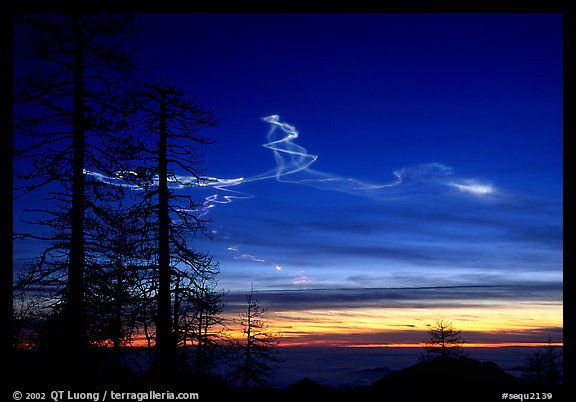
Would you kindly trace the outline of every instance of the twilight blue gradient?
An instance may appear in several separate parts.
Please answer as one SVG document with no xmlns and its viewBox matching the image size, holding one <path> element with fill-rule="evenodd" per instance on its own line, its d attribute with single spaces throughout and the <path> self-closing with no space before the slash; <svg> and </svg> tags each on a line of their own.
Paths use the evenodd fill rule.
<svg viewBox="0 0 576 402">
<path fill-rule="evenodd" d="M 562 281 L 562 27 L 560 15 L 512 14 L 395 15 L 391 14 L 252 14 L 194 15 L 143 15 L 145 51 L 141 56 L 155 75 L 177 81 L 217 113 L 221 125 L 211 133 L 218 142 L 205 151 L 209 175 L 220 178 L 254 177 L 276 167 L 272 152 L 264 147 L 269 126 L 259 118 L 276 113 L 301 133 L 296 142 L 318 158 L 311 168 L 376 184 L 395 180 L 394 170 L 435 162 L 451 167 L 457 175 L 490 183 L 496 191 L 485 198 L 421 183 L 405 193 L 382 194 L 378 197 L 358 196 L 269 179 L 229 188 L 255 196 L 210 209 L 215 237 L 213 241 L 196 240 L 197 248 L 209 250 L 221 264 L 221 285 L 231 289 L 280 289 L 298 287 L 366 287 L 534 283 Z"/>
<path fill-rule="evenodd" d="M 262 146 L 271 125 L 261 118 L 276 114 L 300 133 L 295 142 L 317 158 L 311 168 L 339 178 L 349 178 L 368 183 L 395 182 L 397 170 L 435 163 L 451 169 L 452 176 L 491 185 L 491 194 L 474 194 L 419 177 L 400 187 L 376 192 L 343 192 L 268 178 L 226 187 L 250 196 L 208 209 L 214 239 L 194 239 L 196 249 L 210 252 L 220 264 L 220 286 L 233 292 L 249 289 L 267 290 L 447 286 L 550 286 L 562 283 L 562 15 L 553 14 L 318 14 L 145 14 L 137 16 L 144 30 L 133 43 L 137 56 L 149 67 L 142 77 L 170 80 L 214 111 L 221 125 L 203 132 L 217 141 L 204 152 L 208 176 L 225 179 L 257 177 L 278 167 L 272 151 Z M 212 187 L 196 189 L 200 203 L 209 195 L 226 193 Z"/>
</svg>

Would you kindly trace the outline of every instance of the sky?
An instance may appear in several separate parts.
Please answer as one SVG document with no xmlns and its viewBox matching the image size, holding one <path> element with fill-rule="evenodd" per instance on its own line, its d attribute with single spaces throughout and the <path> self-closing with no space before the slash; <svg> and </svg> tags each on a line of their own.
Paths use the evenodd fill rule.
<svg viewBox="0 0 576 402">
<path fill-rule="evenodd" d="M 192 238 L 194 248 L 211 254 L 220 266 L 219 286 L 226 290 L 229 315 L 241 309 L 245 292 L 252 286 L 266 308 L 270 326 L 282 334 L 283 344 L 359 345 L 418 344 L 429 322 L 440 315 L 454 322 L 475 343 L 539 342 L 562 337 L 563 228 L 562 221 L 562 14 L 366 14 L 356 13 L 270 14 L 262 13 L 214 14 L 149 14 L 136 14 L 143 31 L 129 43 L 146 68 L 143 77 L 170 81 L 213 111 L 220 125 L 202 132 L 216 142 L 203 150 L 207 174 L 216 180 L 211 185 L 193 189 L 204 209 L 213 238 Z"/>
</svg>

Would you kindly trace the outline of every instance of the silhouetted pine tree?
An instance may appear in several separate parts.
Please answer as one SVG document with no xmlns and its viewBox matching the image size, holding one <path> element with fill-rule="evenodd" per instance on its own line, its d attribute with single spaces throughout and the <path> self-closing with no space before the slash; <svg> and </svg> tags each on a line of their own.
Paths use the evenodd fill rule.
<svg viewBox="0 0 576 402">
<path fill-rule="evenodd" d="M 428 338 L 426 343 L 424 346 L 425 355 L 423 356 L 423 360 L 427 360 L 437 358 L 457 357 L 464 356 L 462 349 L 464 341 L 461 335 L 461 331 L 455 328 L 452 323 L 441 318 L 437 318 L 433 324 L 428 324 Z"/>
<path fill-rule="evenodd" d="M 193 371 L 203 377 L 211 376 L 215 362 L 226 357 L 226 345 L 229 341 L 226 324 L 222 315 L 224 308 L 223 296 L 225 292 L 217 290 L 217 281 L 215 277 L 205 278 L 188 278 L 177 275 L 178 284 L 175 289 L 175 299 L 174 330 L 179 343 L 182 347 L 186 361 L 190 356 L 193 363 Z"/>
<path fill-rule="evenodd" d="M 25 22 L 31 34 L 22 51 L 34 60 L 37 71 L 17 81 L 15 93 L 15 196 L 22 197 L 40 188 L 46 189 L 48 195 L 43 206 L 28 209 L 35 217 L 27 221 L 49 229 L 16 234 L 16 238 L 43 240 L 50 244 L 33 263 L 23 282 L 40 284 L 35 289 L 42 291 L 48 290 L 59 297 L 58 314 L 62 329 L 59 344 L 66 353 L 71 371 L 83 366 L 82 359 L 88 344 L 87 333 L 86 261 L 91 245 L 87 241 L 86 233 L 87 221 L 99 219 L 94 206 L 99 197 L 114 195 L 101 193 L 101 180 L 95 180 L 94 172 L 106 178 L 121 170 L 119 150 L 130 152 L 122 137 L 124 123 L 117 99 L 128 74 L 135 66 L 129 55 L 118 44 L 133 33 L 134 26 L 129 16 L 101 14 L 82 15 L 73 13 L 64 15 L 42 14 L 30 14 L 19 16 L 18 22 Z"/>
<path fill-rule="evenodd" d="M 192 249 L 188 242 L 199 232 L 205 232 L 206 221 L 200 218 L 202 204 L 197 202 L 190 193 L 186 194 L 181 190 L 197 187 L 205 182 L 199 147 L 213 142 L 197 134 L 200 129 L 216 124 L 213 114 L 200 106 L 184 92 L 171 85 L 163 83 L 141 84 L 131 91 L 131 101 L 137 109 L 132 129 L 139 133 L 139 164 L 126 179 L 139 187 L 140 191 L 133 193 L 140 199 L 134 202 L 141 213 L 153 217 L 144 238 L 148 239 L 148 249 L 158 258 L 154 263 L 157 269 L 158 286 L 156 290 L 157 310 L 155 317 L 155 341 L 157 356 L 156 365 L 162 374 L 169 377 L 176 367 L 176 353 L 177 339 L 174 331 L 173 306 L 175 279 L 180 269 L 180 277 L 199 277 L 216 274 L 216 268 L 209 257 Z"/>
<path fill-rule="evenodd" d="M 563 380 L 562 350 L 549 339 L 547 344 L 541 346 L 527 356 L 524 372 L 524 377 L 531 382 L 539 384 L 552 385 L 562 384 Z"/>
<path fill-rule="evenodd" d="M 278 363 L 280 361 L 276 352 L 276 348 L 278 341 L 278 337 L 268 328 L 263 319 L 266 309 L 260 306 L 260 301 L 254 294 L 253 288 L 246 294 L 247 309 L 239 316 L 239 323 L 243 328 L 243 332 L 245 336 L 244 343 L 239 345 L 240 357 L 239 362 L 233 375 L 240 380 L 242 388 L 246 389 L 253 387 L 262 388 L 268 386 L 268 379 L 273 373 L 275 369 L 274 363 Z"/>
<path fill-rule="evenodd" d="M 121 352 L 124 346 L 130 346 L 139 329 L 138 311 L 147 296 L 141 292 L 146 270 L 150 270 L 149 262 L 150 258 L 141 247 L 140 233 L 146 224 L 146 220 L 139 220 L 133 216 L 136 211 L 132 208 L 124 208 L 114 204 L 102 206 L 106 211 L 105 226 L 91 226 L 88 231 L 90 240 L 100 245 L 99 252 L 86 262 L 89 269 L 86 277 L 88 302 L 89 321 L 88 335 L 92 344 L 112 347 L 114 359 L 114 368 L 118 371 L 121 367 Z"/>
</svg>

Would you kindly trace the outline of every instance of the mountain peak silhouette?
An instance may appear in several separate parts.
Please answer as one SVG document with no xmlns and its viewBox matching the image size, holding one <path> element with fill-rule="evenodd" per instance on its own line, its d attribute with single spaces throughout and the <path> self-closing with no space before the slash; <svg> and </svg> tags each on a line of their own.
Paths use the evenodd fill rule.
<svg viewBox="0 0 576 402">
<path fill-rule="evenodd" d="M 492 388 L 506 386 L 526 386 L 525 382 L 505 372 L 495 362 L 482 362 L 468 358 L 463 357 L 459 358 L 442 358 L 421 362 L 411 366 L 394 372 L 373 383 L 371 388 L 376 389 L 401 388 L 409 389 L 413 387 L 425 388 L 438 388 L 487 387 Z"/>
</svg>

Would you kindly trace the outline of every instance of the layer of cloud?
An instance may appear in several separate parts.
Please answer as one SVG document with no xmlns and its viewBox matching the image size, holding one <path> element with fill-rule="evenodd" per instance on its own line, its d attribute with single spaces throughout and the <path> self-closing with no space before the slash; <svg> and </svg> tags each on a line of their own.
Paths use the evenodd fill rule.
<svg viewBox="0 0 576 402">
<path fill-rule="evenodd" d="M 348 333 L 335 331 L 331 334 L 315 333 L 292 334 L 284 339 L 280 338 L 283 346 L 300 345 L 310 346 L 314 345 L 352 347 L 411 345 L 418 345 L 424 343 L 428 336 L 425 330 L 404 329 L 360 333 Z M 499 346 L 527 344 L 531 346 L 535 344 L 544 344 L 551 338 L 555 343 L 564 340 L 562 327 L 545 327 L 541 328 L 531 328 L 522 330 L 485 332 L 481 331 L 465 331 L 461 334 L 467 345 L 472 346 L 476 344 Z"/>
<path fill-rule="evenodd" d="M 562 283 L 557 283 L 524 285 L 514 286 L 462 286 L 440 287 L 406 288 L 357 288 L 256 291 L 257 296 L 263 305 L 274 311 L 292 311 L 318 309 L 359 309 L 371 307 L 388 308 L 421 308 L 430 309 L 444 307 L 470 307 L 504 305 L 520 300 L 527 303 L 537 304 L 542 303 L 562 305 Z M 226 299 L 227 311 L 231 313 L 242 310 L 245 300 L 245 292 L 234 291 L 227 294 Z"/>
</svg>

